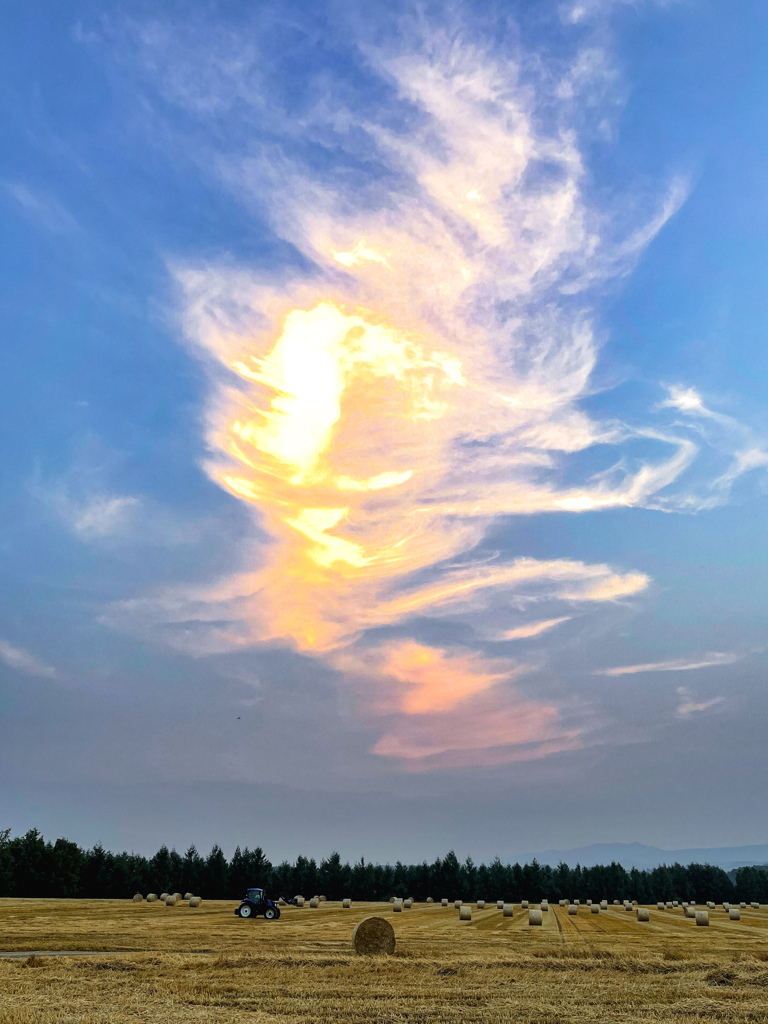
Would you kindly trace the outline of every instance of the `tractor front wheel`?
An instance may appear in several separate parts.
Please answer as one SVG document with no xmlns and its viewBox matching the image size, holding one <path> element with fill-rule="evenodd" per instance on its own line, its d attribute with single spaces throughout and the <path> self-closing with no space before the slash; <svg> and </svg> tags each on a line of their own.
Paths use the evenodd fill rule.
<svg viewBox="0 0 768 1024">
<path fill-rule="evenodd" d="M 274 907 L 270 907 L 265 911 L 264 916 L 266 920 L 273 920 L 279 918 L 280 914 L 279 909 Z"/>
</svg>

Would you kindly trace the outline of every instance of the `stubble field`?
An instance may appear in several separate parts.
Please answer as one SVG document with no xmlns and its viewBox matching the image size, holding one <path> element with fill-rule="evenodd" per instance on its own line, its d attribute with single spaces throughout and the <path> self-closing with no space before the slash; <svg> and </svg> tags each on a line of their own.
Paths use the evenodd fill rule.
<svg viewBox="0 0 768 1024">
<path fill-rule="evenodd" d="M 471 922 L 458 922 L 458 910 L 422 903 L 395 915 L 388 904 L 357 904 L 349 911 L 330 901 L 317 909 L 284 908 L 279 922 L 243 921 L 233 915 L 233 902 L 207 902 L 199 909 L 122 901 L 50 900 L 0 900 L 0 951 L 91 950 L 93 956 L 0 958 L 0 1024 L 105 1024 L 109 1022 L 281 1022 L 428 1024 L 618 1022 L 768 1021 L 768 910 L 742 910 L 742 921 L 733 923 L 722 909 L 710 912 L 710 927 L 698 927 L 679 910 L 659 912 L 652 906 L 649 924 L 618 907 L 594 915 L 584 906 L 576 918 L 557 906 L 543 915 L 543 927 L 528 927 L 528 914 L 517 906 L 511 920 L 495 908 L 473 910 Z M 351 949 L 351 932 L 358 921 L 374 912 L 390 920 L 397 935 L 397 950 L 392 957 L 358 957 Z"/>
</svg>

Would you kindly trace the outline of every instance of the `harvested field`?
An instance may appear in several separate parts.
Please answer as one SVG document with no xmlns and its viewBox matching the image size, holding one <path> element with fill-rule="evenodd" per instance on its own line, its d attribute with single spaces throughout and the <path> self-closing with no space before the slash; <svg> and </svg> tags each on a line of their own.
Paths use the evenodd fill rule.
<svg viewBox="0 0 768 1024">
<path fill-rule="evenodd" d="M 279 922 L 243 921 L 233 915 L 235 904 L 204 901 L 200 909 L 127 901 L 0 900 L 0 950 L 90 950 L 101 954 L 90 957 L 39 957 L 0 961 L 0 1024 L 223 1021 L 230 1022 L 380 1022 L 424 1024 L 619 1022 L 765 1021 L 768 1016 L 768 910 L 742 909 L 740 921 L 732 921 L 722 908 L 710 910 L 710 927 L 700 928 L 681 911 L 650 910 L 650 922 L 641 923 L 618 906 L 594 915 L 584 906 L 575 918 L 563 907 L 551 906 L 541 925 L 533 928 L 517 904 L 514 918 L 505 918 L 495 906 L 473 911 L 471 922 L 459 923 L 458 911 L 435 904 L 415 904 L 409 914 L 393 914 L 390 904 L 353 904 L 351 911 L 329 901 L 315 910 L 285 907 Z M 351 949 L 352 930 L 359 920 L 377 912 L 396 930 L 397 948 L 392 957 L 358 957 Z"/>
</svg>

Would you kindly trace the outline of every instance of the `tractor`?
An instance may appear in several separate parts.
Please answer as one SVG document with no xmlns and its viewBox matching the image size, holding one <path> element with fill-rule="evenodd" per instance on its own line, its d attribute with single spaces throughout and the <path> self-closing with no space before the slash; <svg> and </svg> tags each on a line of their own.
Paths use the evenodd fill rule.
<svg viewBox="0 0 768 1024">
<path fill-rule="evenodd" d="M 262 914 L 266 920 L 275 920 L 280 918 L 279 902 L 295 905 L 295 900 L 281 894 L 274 899 L 268 897 L 264 890 L 260 888 L 248 888 L 238 908 L 234 910 L 235 915 L 245 919 L 252 918 Z"/>
</svg>

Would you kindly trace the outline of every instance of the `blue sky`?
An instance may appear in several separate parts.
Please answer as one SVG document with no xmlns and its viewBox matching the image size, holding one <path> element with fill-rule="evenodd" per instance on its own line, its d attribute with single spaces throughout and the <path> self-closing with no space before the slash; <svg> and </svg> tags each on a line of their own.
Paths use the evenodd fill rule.
<svg viewBox="0 0 768 1024">
<path fill-rule="evenodd" d="M 4 155 L 0 169 L 3 462 L 0 627 L 0 823 L 146 850 L 161 844 L 261 843 L 273 857 L 340 850 L 345 856 L 426 858 L 451 847 L 477 858 L 595 842 L 640 840 L 670 847 L 762 842 L 766 648 L 766 218 L 766 14 L 756 2 L 595 3 L 546 5 L 133 4 L 14 5 L 1 44 Z"/>
</svg>

